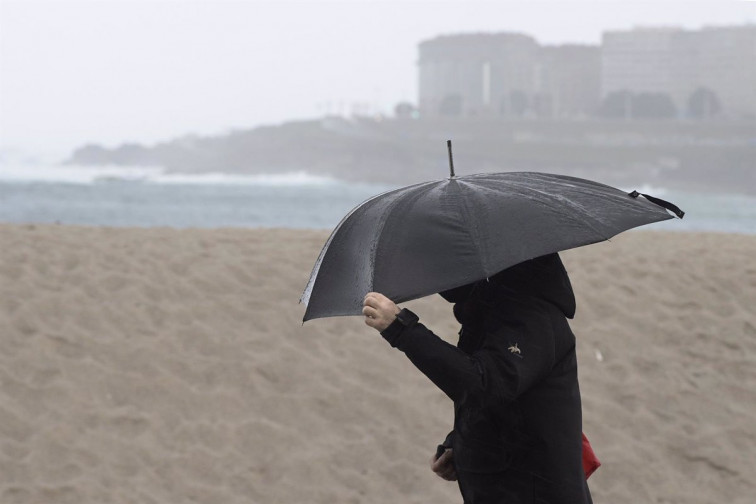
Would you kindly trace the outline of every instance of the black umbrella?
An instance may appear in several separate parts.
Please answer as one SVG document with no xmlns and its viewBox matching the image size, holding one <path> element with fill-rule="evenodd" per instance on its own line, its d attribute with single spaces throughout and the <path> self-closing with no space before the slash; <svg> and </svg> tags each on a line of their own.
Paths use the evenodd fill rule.
<svg viewBox="0 0 756 504">
<path fill-rule="evenodd" d="M 451 175 L 448 179 L 417 184 L 377 195 L 354 208 L 336 227 L 318 257 L 301 300 L 307 306 L 303 321 L 332 316 L 361 315 L 364 295 L 371 291 L 380 292 L 397 303 L 415 299 L 489 277 L 506 268 L 529 259 L 609 239 L 622 231 L 646 224 L 673 218 L 667 208 L 681 218 L 685 214 L 672 204 L 634 191 L 630 194 L 612 187 L 584 179 L 544 173 L 518 172 L 482 174 L 455 177 L 449 147 Z"/>
</svg>

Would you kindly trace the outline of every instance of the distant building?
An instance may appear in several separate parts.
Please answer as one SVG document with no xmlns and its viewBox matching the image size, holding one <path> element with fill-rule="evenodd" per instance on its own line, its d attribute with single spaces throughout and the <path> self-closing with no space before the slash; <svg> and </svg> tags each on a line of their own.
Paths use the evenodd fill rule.
<svg viewBox="0 0 756 504">
<path fill-rule="evenodd" d="M 585 45 L 543 46 L 540 51 L 541 79 L 539 91 L 550 105 L 548 109 L 541 112 L 540 116 L 561 117 L 586 117 L 594 114 L 600 103 L 600 52 L 598 47 Z"/>
<path fill-rule="evenodd" d="M 660 116 L 705 117 L 721 114 L 730 117 L 756 117 L 756 25 L 741 26 L 709 28 L 693 31 L 676 28 L 647 28 L 604 33 L 601 47 L 576 45 L 542 46 L 530 36 L 513 33 L 484 33 L 441 36 L 420 43 L 418 64 L 419 76 L 418 112 L 421 117 L 457 116 L 522 117 L 585 117 L 598 113 L 607 97 L 618 115 L 645 111 L 646 117 Z"/>
<path fill-rule="evenodd" d="M 424 117 L 445 116 L 549 117 L 564 116 L 584 116 L 593 113 L 599 101 L 599 50 L 595 47 L 574 45 L 543 48 L 530 36 L 512 33 L 443 36 L 421 43 L 419 47 L 419 114 Z"/>
<path fill-rule="evenodd" d="M 614 31 L 603 33 L 601 51 L 601 92 L 603 100 L 613 93 L 658 93 L 668 95 L 676 107 L 678 116 L 696 115 L 696 107 L 702 108 L 699 115 L 707 115 L 719 112 L 731 117 L 756 116 L 756 25 L 729 27 L 715 27 L 692 31 L 675 28 L 641 28 L 628 31 Z M 702 102 L 696 105 L 697 96 Z"/>
<path fill-rule="evenodd" d="M 419 111 L 421 116 L 462 116 L 522 114 L 535 93 L 539 46 L 534 39 L 525 35 L 508 33 L 442 36 L 419 44 Z"/>
</svg>

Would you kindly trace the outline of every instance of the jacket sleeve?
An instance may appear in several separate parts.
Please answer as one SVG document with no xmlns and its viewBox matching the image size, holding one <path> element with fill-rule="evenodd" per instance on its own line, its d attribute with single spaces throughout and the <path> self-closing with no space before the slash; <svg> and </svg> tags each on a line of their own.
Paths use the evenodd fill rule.
<svg viewBox="0 0 756 504">
<path fill-rule="evenodd" d="M 437 459 L 448 449 L 452 449 L 453 445 L 454 431 L 451 431 L 446 437 L 442 443 L 437 446 L 435 457 Z"/>
<path fill-rule="evenodd" d="M 482 400 L 489 399 L 512 401 L 531 387 L 550 370 L 553 364 L 553 340 L 548 327 L 540 327 L 535 331 L 530 331 L 525 327 L 502 325 L 487 340 L 495 343 L 484 345 L 479 351 L 469 354 L 444 341 L 419 322 L 406 326 L 395 320 L 381 335 L 393 346 L 402 351 L 418 369 L 454 401 L 458 401 L 466 395 L 478 395 Z"/>
</svg>

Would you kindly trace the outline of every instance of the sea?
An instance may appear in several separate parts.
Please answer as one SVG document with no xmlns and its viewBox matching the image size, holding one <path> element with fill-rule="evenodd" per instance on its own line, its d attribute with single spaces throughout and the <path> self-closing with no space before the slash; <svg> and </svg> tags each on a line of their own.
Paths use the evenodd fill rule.
<svg viewBox="0 0 756 504">
<path fill-rule="evenodd" d="M 232 175 L 220 173 L 187 174 L 169 173 L 158 167 L 87 166 L 0 164 L 0 223 L 51 223 L 94 226 L 200 228 L 261 228 L 332 229 L 354 207 L 368 198 L 396 187 L 391 185 L 348 182 L 332 178 L 309 174 L 305 171 L 266 175 Z M 756 196 L 704 192 L 682 192 L 660 187 L 650 187 L 639 181 L 638 187 L 621 188 L 630 191 L 634 189 L 673 202 L 687 213 L 684 218 L 649 225 L 642 228 L 685 232 L 702 231 L 756 234 Z"/>
</svg>

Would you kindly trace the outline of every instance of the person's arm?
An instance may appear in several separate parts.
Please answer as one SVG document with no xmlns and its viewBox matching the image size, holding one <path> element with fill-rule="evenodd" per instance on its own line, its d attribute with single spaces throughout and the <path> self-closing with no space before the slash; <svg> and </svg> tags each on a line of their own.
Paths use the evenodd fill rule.
<svg viewBox="0 0 756 504">
<path fill-rule="evenodd" d="M 537 334 L 521 332 L 522 328 L 516 328 L 503 325 L 490 339 L 498 342 L 497 346 L 486 346 L 472 354 L 468 354 L 441 339 L 417 320 L 407 325 L 395 318 L 400 308 L 380 294 L 372 293 L 366 297 L 366 323 L 379 330 L 381 334 L 392 346 L 404 352 L 417 368 L 453 400 L 457 401 L 467 394 L 500 398 L 504 400 L 512 400 L 528 389 L 546 372 L 550 369 L 553 362 L 553 345 L 547 326 Z"/>
<path fill-rule="evenodd" d="M 455 401 L 459 400 L 464 393 L 482 393 L 485 388 L 485 375 L 479 361 L 463 351 L 441 339 L 421 323 L 417 322 L 409 326 L 402 325 L 399 321 L 395 321 L 381 333 L 391 346 L 404 352 L 411 362 L 450 398 Z"/>
</svg>

